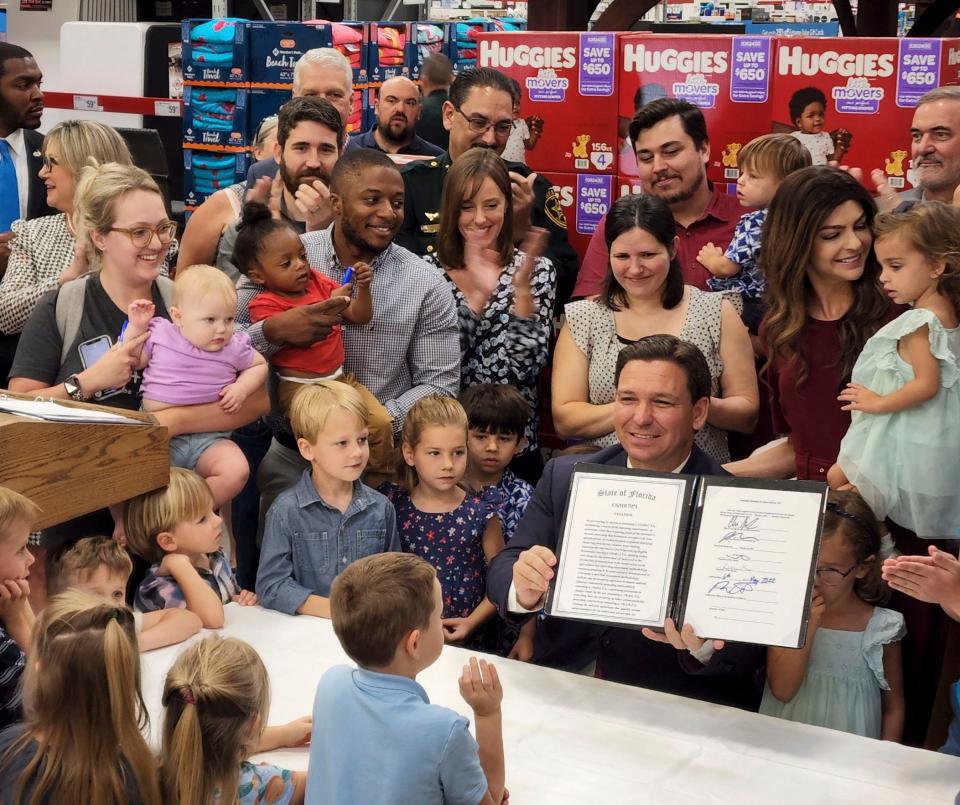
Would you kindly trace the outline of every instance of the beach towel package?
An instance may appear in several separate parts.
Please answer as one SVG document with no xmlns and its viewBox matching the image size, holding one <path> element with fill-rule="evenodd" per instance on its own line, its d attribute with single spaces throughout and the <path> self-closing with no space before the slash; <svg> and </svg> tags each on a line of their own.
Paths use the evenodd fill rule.
<svg viewBox="0 0 960 805">
<path fill-rule="evenodd" d="M 181 30 L 182 46 L 182 69 L 184 81 L 224 83 L 245 83 L 249 81 L 249 50 L 248 21 L 236 18 L 188 19 L 183 21 Z"/>
<path fill-rule="evenodd" d="M 407 44 L 405 61 L 411 79 L 416 80 L 420 78 L 422 62 L 433 53 L 446 53 L 448 45 L 449 33 L 453 24 L 446 22 L 429 22 L 411 22 L 410 38 Z"/>
<path fill-rule="evenodd" d="M 364 130 L 364 97 L 366 93 L 366 89 L 358 89 L 355 87 L 353 95 L 353 101 L 351 113 L 346 126 L 346 130 L 347 134 L 352 134 Z"/>
<path fill-rule="evenodd" d="M 189 210 L 195 209 L 211 195 L 219 190 L 245 180 L 250 164 L 250 157 L 248 151 L 228 152 L 204 149 L 200 150 L 187 147 L 184 151 L 184 195 L 185 207 Z"/>
<path fill-rule="evenodd" d="M 454 73 L 458 73 L 462 70 L 477 66 L 477 36 L 481 33 L 495 30 L 494 21 L 481 18 L 475 18 L 465 21 L 459 21 L 452 24 L 447 45 L 447 54 L 453 63 Z"/>
<path fill-rule="evenodd" d="M 380 83 L 393 77 L 410 75 L 406 59 L 406 48 L 411 39 L 411 23 L 395 22 L 370 22 L 367 27 L 367 71 L 368 81 L 372 83 Z"/>
<path fill-rule="evenodd" d="M 374 87 L 370 87 L 362 91 L 361 124 L 360 130 L 365 132 L 370 130 L 376 125 L 376 119 L 375 104 L 379 89 Z"/>
<path fill-rule="evenodd" d="M 306 51 L 316 48 L 330 47 L 332 43 L 330 26 L 307 25 L 295 22 L 257 22 L 248 24 L 250 48 L 250 82 L 254 86 L 272 89 L 280 89 L 292 85 L 295 64 Z"/>
<path fill-rule="evenodd" d="M 367 66 L 367 23 L 355 21 L 333 22 L 320 19 L 305 21 L 307 25 L 328 27 L 332 42 L 330 46 L 342 53 L 350 62 L 353 73 L 354 89 L 364 86 L 368 83 Z"/>
<path fill-rule="evenodd" d="M 247 112 L 248 89 L 243 88 L 196 86 L 188 85 L 184 87 L 183 138 L 184 144 L 198 144 L 216 146 L 245 147 L 249 145 L 250 135 L 249 118 Z"/>
<path fill-rule="evenodd" d="M 263 119 L 277 114 L 280 107 L 293 97 L 291 88 L 283 89 L 270 89 L 259 87 L 252 87 L 249 91 L 247 104 L 248 108 L 249 128 L 252 141 Z"/>
</svg>

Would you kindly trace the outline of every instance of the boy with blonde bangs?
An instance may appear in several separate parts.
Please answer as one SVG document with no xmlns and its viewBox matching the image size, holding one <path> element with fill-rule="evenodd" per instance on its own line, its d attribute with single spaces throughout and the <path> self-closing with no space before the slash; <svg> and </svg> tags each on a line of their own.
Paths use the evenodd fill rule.
<svg viewBox="0 0 960 805">
<path fill-rule="evenodd" d="M 811 154 L 800 141 L 788 134 L 769 134 L 751 140 L 738 154 L 739 178 L 737 182 L 737 196 L 742 206 L 754 209 L 741 217 L 726 252 L 708 242 L 701 250 L 697 258 L 714 276 L 706 282 L 711 291 L 732 291 L 740 294 L 743 300 L 743 320 L 755 336 L 763 314 L 762 299 L 765 282 L 757 264 L 766 209 L 783 180 L 792 173 L 811 165 Z"/>
<path fill-rule="evenodd" d="M 150 612 L 171 608 L 186 608 L 198 615 L 205 628 L 221 628 L 224 621 L 223 604 L 233 601 L 245 605 L 257 604 L 256 596 L 249 591 L 241 590 L 220 545 L 222 519 L 215 513 L 213 497 L 203 478 L 187 469 L 171 468 L 168 486 L 141 495 L 127 503 L 124 519 L 127 541 L 131 550 L 152 564 L 135 595 L 134 604 L 137 611 Z"/>
<path fill-rule="evenodd" d="M 140 358 L 140 368 L 144 369 L 141 388 L 144 410 L 153 412 L 168 408 L 218 402 L 225 413 L 236 413 L 247 399 L 265 384 L 268 368 L 265 359 L 254 350 L 246 333 L 233 331 L 238 296 L 232 281 L 216 267 L 195 264 L 179 272 L 174 283 L 170 320 L 154 316 L 154 303 L 143 298 L 130 304 L 124 338 L 130 340 L 149 330 Z M 240 448 L 229 439 L 229 432 L 184 433 L 170 440 L 171 464 L 196 471 L 208 482 L 218 509 L 231 500 L 244 487 L 250 469 Z"/>
<path fill-rule="evenodd" d="M 26 665 L 26 654 L 29 649 L 35 617 L 29 601 L 30 590 L 28 581 L 29 571 L 34 559 L 27 546 L 32 527 L 41 510 L 28 498 L 8 488 L 0 487 L 0 730 L 20 719 L 22 703 L 20 680 Z"/>
<path fill-rule="evenodd" d="M 262 605 L 285 613 L 330 617 L 329 596 L 333 579 L 353 562 L 371 554 L 401 550 L 394 507 L 387 498 L 359 481 L 369 460 L 367 409 L 360 394 L 353 387 L 337 381 L 326 380 L 301 387 L 290 401 L 289 418 L 301 455 L 311 464 L 295 485 L 279 495 L 267 513 L 256 588 Z"/>
<path fill-rule="evenodd" d="M 83 538 L 62 553 L 54 562 L 54 572 L 51 582 L 52 592 L 58 593 L 71 588 L 84 590 L 101 596 L 120 606 L 125 605 L 125 589 L 134 566 L 127 552 L 113 539 L 101 536 Z M 202 624 L 198 615 L 186 609 L 166 609 L 154 612 L 133 613 L 137 629 L 138 645 L 141 652 L 179 643 L 200 631 Z"/>
<path fill-rule="evenodd" d="M 336 578 L 330 600 L 334 630 L 344 650 L 358 667 L 336 666 L 324 673 L 315 695 L 306 805 L 388 805 L 500 805 L 505 796 L 501 712 L 502 689 L 494 666 L 471 657 L 459 680 L 461 696 L 473 711 L 477 738 L 472 737 L 467 719 L 450 709 L 431 704 L 424 689 L 415 678 L 438 659 L 444 644 L 442 591 L 433 566 L 413 554 L 386 554 L 360 559 Z M 390 753 L 368 751 L 373 745 L 391 747 Z"/>
</svg>

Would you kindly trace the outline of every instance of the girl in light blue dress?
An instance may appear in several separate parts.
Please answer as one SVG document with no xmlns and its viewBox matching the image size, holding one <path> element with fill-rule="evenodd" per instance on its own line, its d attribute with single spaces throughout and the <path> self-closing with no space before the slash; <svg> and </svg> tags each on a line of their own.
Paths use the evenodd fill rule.
<svg viewBox="0 0 960 805">
<path fill-rule="evenodd" d="M 957 493 L 957 479 L 960 475 L 960 331 L 957 312 L 960 307 L 960 208 L 930 201 L 907 212 L 879 215 L 875 220 L 875 251 L 882 268 L 880 282 L 895 303 L 913 306 L 869 338 L 853 370 L 851 381 L 838 397 L 852 413 L 852 423 L 841 445 L 838 461 L 827 476 L 834 489 L 856 488 L 880 519 L 887 517 L 923 538 L 956 537 L 960 526 L 960 497 Z"/>
<path fill-rule="evenodd" d="M 863 500 L 857 493 L 831 491 L 827 505 L 805 646 L 798 649 L 769 647 L 767 651 L 767 680 L 760 708 L 762 714 L 885 740 L 900 741 L 903 732 L 905 712 L 900 641 L 905 634 L 904 619 L 900 613 L 876 605 L 889 593 L 881 578 L 879 556 L 882 529 Z"/>
</svg>

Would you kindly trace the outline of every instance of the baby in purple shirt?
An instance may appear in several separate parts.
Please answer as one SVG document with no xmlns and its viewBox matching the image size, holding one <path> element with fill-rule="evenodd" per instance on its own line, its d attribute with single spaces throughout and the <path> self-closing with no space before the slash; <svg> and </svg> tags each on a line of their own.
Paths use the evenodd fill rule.
<svg viewBox="0 0 960 805">
<path fill-rule="evenodd" d="M 236 413 L 248 397 L 265 383 L 268 369 L 265 359 L 254 350 L 246 333 L 235 333 L 233 328 L 237 301 L 235 286 L 223 272 L 213 266 L 195 265 L 177 273 L 169 319 L 154 316 L 154 304 L 148 300 L 136 300 L 128 307 L 128 323 L 123 336 L 129 340 L 148 330 L 150 334 L 141 353 L 143 409 L 152 412 L 172 407 L 218 402 L 226 413 Z M 206 480 L 217 506 L 222 506 L 240 492 L 248 477 L 249 467 L 241 451 L 228 437 L 228 432 L 186 433 L 170 439 L 171 464 L 194 470 Z"/>
</svg>

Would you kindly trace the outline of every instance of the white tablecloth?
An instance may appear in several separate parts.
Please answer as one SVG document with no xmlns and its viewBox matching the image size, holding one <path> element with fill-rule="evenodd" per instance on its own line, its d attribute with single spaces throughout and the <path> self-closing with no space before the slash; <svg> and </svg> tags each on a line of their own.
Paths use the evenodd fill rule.
<svg viewBox="0 0 960 805">
<path fill-rule="evenodd" d="M 504 688 L 503 723 L 508 787 L 513 805 L 581 803 L 610 805 L 614 803 L 721 803 L 725 805 L 847 803 L 862 805 L 920 805 L 924 803 L 953 803 L 960 786 L 960 759 L 770 718 L 733 709 L 501 659 L 496 662 Z M 311 712 L 316 685 L 326 668 L 346 661 L 329 621 L 303 616 L 296 617 L 233 604 L 226 606 L 226 624 L 221 634 L 246 640 L 258 650 L 270 674 L 272 689 L 271 724 L 282 723 Z M 433 702 L 471 715 L 459 694 L 457 681 L 468 651 L 446 647 L 438 661 L 418 677 Z M 143 655 L 143 681 L 154 743 L 158 746 L 162 717 L 160 701 L 164 676 L 183 644 Z M 294 769 L 307 768 L 308 749 L 274 751 L 256 758 Z"/>
</svg>

